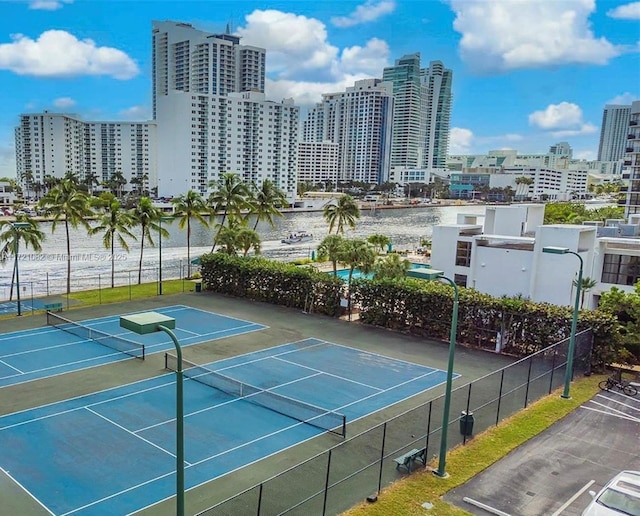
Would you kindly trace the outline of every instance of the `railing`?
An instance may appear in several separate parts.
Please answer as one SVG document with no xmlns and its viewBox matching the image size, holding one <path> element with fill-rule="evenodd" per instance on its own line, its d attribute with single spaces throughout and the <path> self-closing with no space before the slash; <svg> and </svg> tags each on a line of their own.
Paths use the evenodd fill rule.
<svg viewBox="0 0 640 516">
<path fill-rule="evenodd" d="M 307 460 L 201 512 L 198 516 L 241 515 L 269 516 L 279 514 L 323 515 L 340 513 L 382 489 L 402 476 L 393 459 L 412 449 L 425 449 L 427 462 L 436 457 L 439 450 L 444 396 L 440 396 L 353 437 Z M 564 380 L 569 339 L 565 339 L 537 353 L 453 390 L 451 398 L 451 416 L 448 434 L 449 449 L 464 444 L 476 433 L 484 431 L 561 386 Z M 589 374 L 593 336 L 590 329 L 577 334 L 573 375 Z M 462 412 L 473 416 L 462 418 Z"/>
</svg>

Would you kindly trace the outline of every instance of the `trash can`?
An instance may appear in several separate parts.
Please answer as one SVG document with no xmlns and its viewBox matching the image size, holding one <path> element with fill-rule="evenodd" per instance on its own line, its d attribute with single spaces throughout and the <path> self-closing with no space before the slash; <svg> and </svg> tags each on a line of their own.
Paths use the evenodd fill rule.
<svg viewBox="0 0 640 516">
<path fill-rule="evenodd" d="M 195 285 L 195 292 L 201 292 L 202 290 L 202 283 L 200 282 L 196 282 Z"/>
<path fill-rule="evenodd" d="M 467 413 L 466 411 L 462 411 L 460 418 L 460 431 L 461 435 L 466 436 L 471 436 L 473 432 L 474 421 L 474 417 L 472 412 Z"/>
</svg>

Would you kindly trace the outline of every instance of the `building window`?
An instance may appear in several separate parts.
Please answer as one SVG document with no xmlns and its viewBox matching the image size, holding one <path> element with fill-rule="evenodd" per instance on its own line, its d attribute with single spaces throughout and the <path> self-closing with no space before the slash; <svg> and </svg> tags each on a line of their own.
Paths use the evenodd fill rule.
<svg viewBox="0 0 640 516">
<path fill-rule="evenodd" d="M 462 287 L 466 287 L 467 283 L 467 275 L 455 274 L 454 275 L 454 282 L 457 286 Z"/>
<path fill-rule="evenodd" d="M 455 265 L 460 266 L 469 267 L 471 259 L 471 242 L 458 241 L 456 251 L 456 261 Z"/>
<path fill-rule="evenodd" d="M 636 256 L 609 254 L 605 254 L 601 281 L 605 283 L 633 286 L 640 278 L 640 257 Z"/>
</svg>

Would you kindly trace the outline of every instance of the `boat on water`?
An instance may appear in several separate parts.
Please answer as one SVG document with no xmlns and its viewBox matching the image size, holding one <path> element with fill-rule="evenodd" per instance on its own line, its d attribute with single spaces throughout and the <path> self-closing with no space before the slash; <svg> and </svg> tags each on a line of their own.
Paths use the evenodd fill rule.
<svg viewBox="0 0 640 516">
<path fill-rule="evenodd" d="M 313 235 L 305 231 L 295 232 L 290 234 L 287 238 L 282 239 L 281 242 L 287 244 L 291 244 L 307 242 L 313 240 Z"/>
</svg>

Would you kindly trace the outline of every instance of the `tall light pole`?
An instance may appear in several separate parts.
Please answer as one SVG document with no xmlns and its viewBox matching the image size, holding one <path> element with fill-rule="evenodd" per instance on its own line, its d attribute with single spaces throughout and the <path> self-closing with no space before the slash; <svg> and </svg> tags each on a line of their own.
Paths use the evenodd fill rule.
<svg viewBox="0 0 640 516">
<path fill-rule="evenodd" d="M 18 230 L 30 227 L 30 224 L 27 222 L 14 222 L 12 224 L 14 235 L 14 267 L 16 279 L 17 305 L 17 316 L 22 316 L 21 307 L 21 299 L 19 277 L 19 234 Z"/>
<path fill-rule="evenodd" d="M 575 350 L 575 340 L 577 328 L 577 323 L 580 306 L 580 300 L 582 285 L 582 279 L 584 262 L 582 257 L 576 252 L 564 247 L 546 246 L 541 251 L 552 254 L 571 254 L 578 257 L 580 264 L 578 274 L 575 300 L 567 358 L 564 387 L 561 397 L 565 399 L 570 399 L 570 386 L 573 374 L 573 366 Z"/>
<path fill-rule="evenodd" d="M 159 220 L 159 260 L 158 283 L 158 294 L 161 295 L 163 294 L 162 281 L 162 231 L 163 233 L 162 222 L 164 221 L 168 221 L 172 220 L 172 217 L 165 217 L 161 216 Z"/>
<path fill-rule="evenodd" d="M 420 268 L 407 271 L 407 276 L 412 277 L 429 280 L 443 280 L 449 283 L 454 289 L 454 297 L 451 321 L 447 370 L 445 397 L 442 420 L 441 435 L 438 469 L 433 473 L 437 476 L 443 478 L 447 477 L 446 468 L 447 441 L 452 390 L 453 372 L 457 331 L 459 298 L 459 292 L 458 287 L 454 281 L 444 275 L 443 271 L 424 268 Z"/>
<path fill-rule="evenodd" d="M 176 349 L 177 362 L 176 373 L 176 499 L 176 516 L 184 516 L 185 512 L 184 498 L 185 494 L 184 477 L 184 426 L 182 354 L 181 347 L 173 331 L 175 327 L 175 319 L 156 312 L 144 312 L 120 317 L 120 327 L 141 335 L 162 331 L 168 334 L 172 340 Z"/>
</svg>

